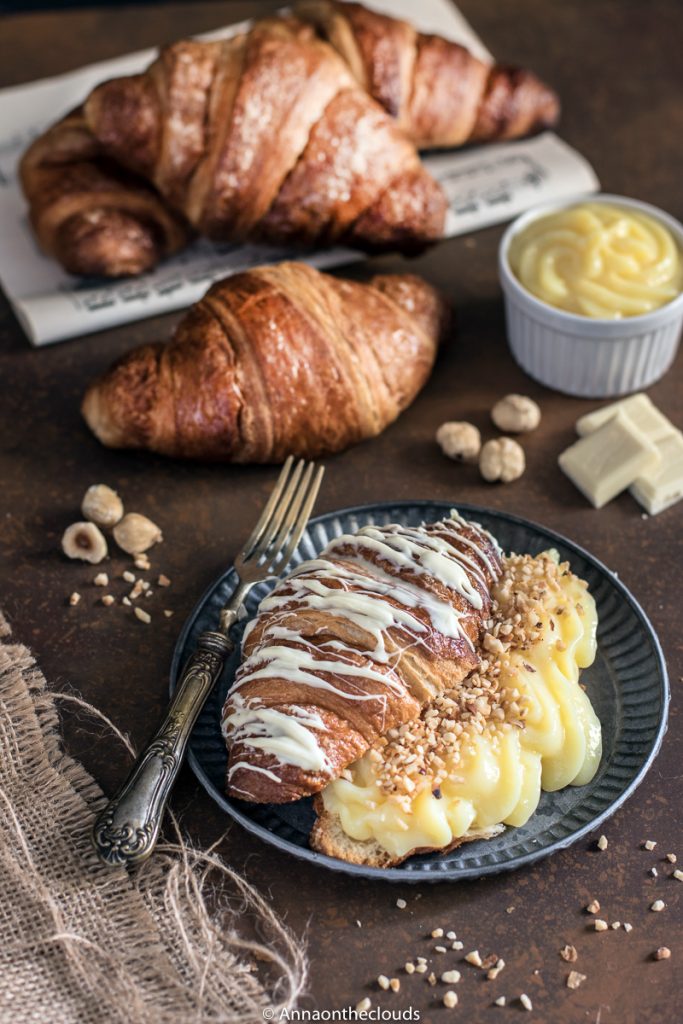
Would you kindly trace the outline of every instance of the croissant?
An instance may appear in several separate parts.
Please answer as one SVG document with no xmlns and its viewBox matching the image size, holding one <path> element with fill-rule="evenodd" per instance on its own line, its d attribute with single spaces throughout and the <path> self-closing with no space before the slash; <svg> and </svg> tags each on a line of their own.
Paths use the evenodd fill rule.
<svg viewBox="0 0 683 1024">
<path fill-rule="evenodd" d="M 264 599 L 243 637 L 243 660 L 223 709 L 223 730 L 229 750 L 227 789 L 231 795 L 252 801 L 284 803 L 318 792 L 392 729 L 419 716 L 421 708 L 447 687 L 455 686 L 480 664 L 476 648 L 491 606 L 490 587 L 501 571 L 500 551 L 492 536 L 455 513 L 447 520 L 419 527 L 398 526 L 368 527 L 333 540 L 317 559 L 303 563 Z"/>
<path fill-rule="evenodd" d="M 255 268 L 219 282 L 183 317 L 170 344 L 145 345 L 128 353 L 86 392 L 83 404 L 85 420 L 101 442 L 111 447 L 147 448 L 171 456 L 239 462 L 279 462 L 290 454 L 310 457 L 338 451 L 379 433 L 410 404 L 429 376 L 446 324 L 446 308 L 436 290 L 414 275 L 383 275 L 363 284 L 336 278 L 296 262 Z"/>
<path fill-rule="evenodd" d="M 43 248 L 74 273 L 116 275 L 141 272 L 184 245 L 195 233 L 230 242 L 249 240 L 308 247 L 344 243 L 369 250 L 389 248 L 411 251 L 442 236 L 447 203 L 442 190 L 421 164 L 416 149 L 384 109 L 364 92 L 334 49 L 316 37 L 313 28 L 291 17 L 259 20 L 249 32 L 216 42 L 183 41 L 166 48 L 145 73 L 111 80 L 95 88 L 78 111 L 37 140 L 24 155 L 20 172 L 34 230 Z"/>
<path fill-rule="evenodd" d="M 300 0 L 294 8 L 297 15 L 315 25 L 320 33 L 339 53 L 359 83 L 392 115 L 419 149 L 457 146 L 469 141 L 487 141 L 520 137 L 537 129 L 554 125 L 559 117 L 559 102 L 555 93 L 529 71 L 500 65 L 491 66 L 474 57 L 465 47 L 438 36 L 419 33 L 409 23 L 369 10 L 360 4 L 330 0 Z"/>
</svg>

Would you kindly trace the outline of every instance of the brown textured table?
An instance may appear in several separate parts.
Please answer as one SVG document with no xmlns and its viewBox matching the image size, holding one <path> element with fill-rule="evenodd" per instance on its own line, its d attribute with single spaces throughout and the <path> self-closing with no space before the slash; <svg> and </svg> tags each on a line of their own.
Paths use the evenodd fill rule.
<svg viewBox="0 0 683 1024">
<path fill-rule="evenodd" d="M 194 840 L 211 843 L 229 826 L 222 853 L 264 891 L 298 934 L 307 931 L 312 962 L 310 1007 L 342 1007 L 369 993 L 386 1008 L 414 1007 L 429 1022 L 449 1018 L 436 989 L 400 971 L 406 959 L 429 951 L 428 933 L 437 925 L 455 929 L 468 949 L 495 950 L 509 965 L 493 984 L 465 965 L 454 1018 L 474 1023 L 521 1011 L 492 1006 L 495 996 L 529 993 L 537 1021 L 609 1024 L 672 1024 L 679 1019 L 683 952 L 683 888 L 669 878 L 664 853 L 674 851 L 681 857 L 681 677 L 683 670 L 681 595 L 681 508 L 645 521 L 629 495 L 595 513 L 556 469 L 556 454 L 573 438 L 573 423 L 590 405 L 537 387 L 518 370 L 507 353 L 495 257 L 500 228 L 442 244 L 409 267 L 442 288 L 459 308 L 459 338 L 440 360 L 431 382 L 409 411 L 380 438 L 330 460 L 318 510 L 383 499 L 424 498 L 477 502 L 528 516 L 585 544 L 631 587 L 658 629 L 669 663 L 673 692 L 671 725 L 661 754 L 644 785 L 605 828 L 610 847 L 600 854 L 590 840 L 525 870 L 468 884 L 418 887 L 365 883 L 323 871 L 278 854 L 227 821 L 185 770 L 173 800 Z M 200 592 L 234 555 L 274 478 L 273 469 L 184 465 L 151 456 L 104 451 L 88 433 L 78 415 L 79 397 L 91 377 L 132 345 L 167 335 L 177 316 L 162 317 L 39 351 L 31 350 L 4 300 L 0 312 L 2 605 L 18 636 L 32 645 L 50 681 L 83 694 L 142 743 L 166 699 L 169 660 L 178 629 Z M 534 68 L 558 87 L 564 103 L 562 134 L 591 160 L 606 190 L 642 198 L 682 216 L 683 111 L 680 69 L 680 6 L 673 0 L 640 5 L 604 0 L 566 2 L 463 0 L 462 8 L 495 54 Z M 274 8 L 274 3 L 186 3 L 161 6 L 5 17 L 0 28 L 2 84 L 17 83 Z M 82 493 L 95 480 L 117 486 L 129 507 L 145 511 L 164 527 L 165 542 L 152 559 L 174 582 L 163 601 L 176 615 L 144 627 L 122 608 L 99 608 L 90 568 L 65 563 L 59 551 L 60 532 L 75 518 Z M 435 429 L 444 418 L 470 418 L 485 428 L 492 401 L 511 389 L 530 393 L 543 405 L 543 427 L 525 442 L 529 469 L 521 482 L 504 488 L 484 486 L 475 470 L 447 464 L 431 441 Z M 83 718 L 65 712 L 68 744 L 110 791 L 125 771 L 124 757 Z M 683 358 L 650 395 L 679 425 L 683 424 Z M 634 931 L 594 935 L 582 907 L 597 896 L 608 920 L 631 921 Z M 577 992 L 564 987 L 567 966 L 557 954 L 564 942 L 575 943 L 586 982 Z M 375 994 L 378 973 L 402 976 L 401 994 Z M 651 952 L 664 943 L 673 949 L 670 961 L 652 962 Z M 76 588 L 84 595 L 79 607 L 68 608 L 65 597 Z M 367 266 L 400 269 L 399 259 L 381 259 Z M 668 903 L 664 914 L 648 912 L 656 896 Z M 646 837 L 659 843 L 652 854 L 640 849 Z M 442 970 L 459 954 L 436 958 Z M 409 902 L 405 912 L 394 907 L 399 895 Z"/>
</svg>

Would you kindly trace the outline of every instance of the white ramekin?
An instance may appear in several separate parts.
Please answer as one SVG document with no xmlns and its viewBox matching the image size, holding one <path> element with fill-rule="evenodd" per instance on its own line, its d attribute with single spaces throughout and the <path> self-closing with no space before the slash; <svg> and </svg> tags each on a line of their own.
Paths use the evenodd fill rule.
<svg viewBox="0 0 683 1024">
<path fill-rule="evenodd" d="M 546 386 L 568 394 L 589 398 L 610 397 L 647 388 L 667 371 L 675 357 L 683 320 L 683 293 L 667 304 L 646 314 L 617 320 L 597 319 L 573 314 L 550 306 L 527 291 L 511 270 L 507 259 L 512 238 L 538 218 L 581 202 L 599 202 L 639 211 L 649 215 L 670 230 L 683 254 L 683 224 L 650 204 L 610 194 L 577 197 L 536 207 L 517 218 L 506 230 L 499 247 L 499 271 L 505 302 L 508 341 L 515 360 L 532 377 Z"/>
</svg>

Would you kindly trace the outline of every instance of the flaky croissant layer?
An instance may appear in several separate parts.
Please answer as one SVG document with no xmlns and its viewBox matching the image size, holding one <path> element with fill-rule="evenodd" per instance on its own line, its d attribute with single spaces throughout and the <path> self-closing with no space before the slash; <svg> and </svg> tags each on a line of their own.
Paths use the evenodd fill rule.
<svg viewBox="0 0 683 1024">
<path fill-rule="evenodd" d="M 298 262 L 256 268 L 218 282 L 182 319 L 170 344 L 145 345 L 128 353 L 87 390 L 82 414 L 97 437 L 109 447 L 146 448 L 170 456 L 232 462 L 280 462 L 289 454 L 310 457 L 340 451 L 357 442 L 377 435 L 410 404 L 429 376 L 447 321 L 446 307 L 436 290 L 415 275 L 382 275 L 364 284 L 333 277 Z"/>
</svg>

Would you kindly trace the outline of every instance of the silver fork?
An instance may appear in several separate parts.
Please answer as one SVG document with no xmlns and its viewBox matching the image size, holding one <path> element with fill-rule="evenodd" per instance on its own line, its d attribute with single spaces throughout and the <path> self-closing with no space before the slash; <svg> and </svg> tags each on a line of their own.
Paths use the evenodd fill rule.
<svg viewBox="0 0 683 1024">
<path fill-rule="evenodd" d="M 308 521 L 319 490 L 324 468 L 300 460 L 295 464 L 291 455 L 285 462 L 276 485 L 252 533 L 234 563 L 238 576 L 237 586 L 221 612 L 217 631 L 204 631 L 198 638 L 196 650 L 187 663 L 161 726 L 137 760 L 126 782 L 95 820 L 92 836 L 96 851 L 101 860 L 110 865 L 133 864 L 143 861 L 151 854 L 156 844 L 166 803 L 180 767 L 191 731 L 202 708 L 221 672 L 226 658 L 236 647 L 229 634 L 247 594 L 254 585 L 283 572 L 295 550 Z"/>
</svg>

